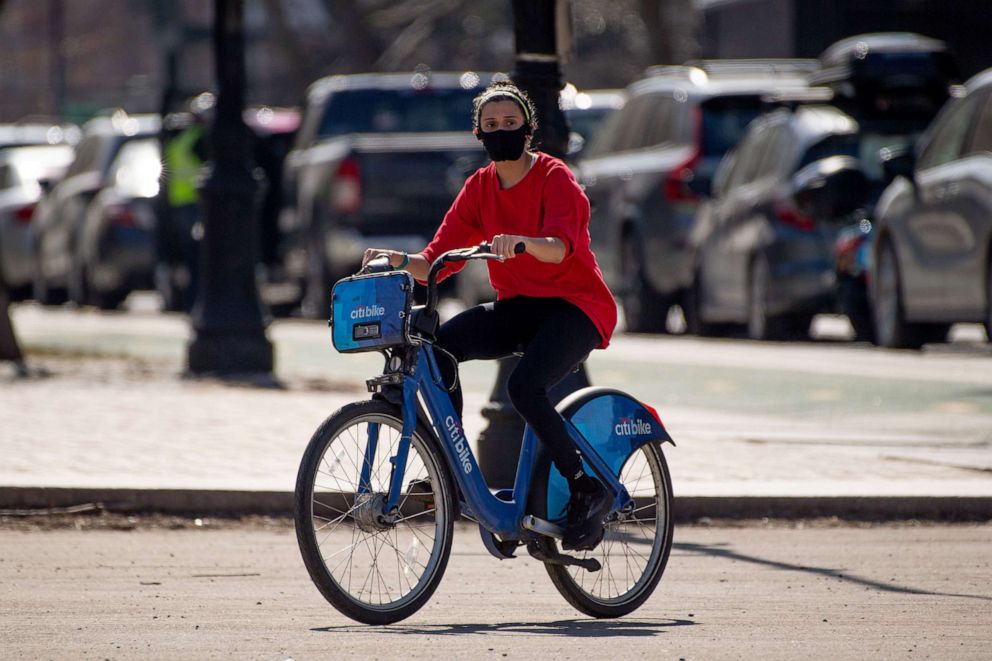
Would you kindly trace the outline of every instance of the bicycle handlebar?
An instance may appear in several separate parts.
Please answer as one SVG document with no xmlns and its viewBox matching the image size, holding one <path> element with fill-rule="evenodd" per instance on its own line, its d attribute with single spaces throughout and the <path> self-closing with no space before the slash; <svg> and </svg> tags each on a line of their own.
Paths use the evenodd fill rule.
<svg viewBox="0 0 992 661">
<path fill-rule="evenodd" d="M 476 246 L 465 249 L 457 249 L 446 252 L 437 258 L 431 265 L 427 281 L 428 296 L 424 314 L 431 315 L 435 314 L 438 302 L 437 285 L 437 279 L 441 270 L 446 263 L 479 260 L 496 260 L 503 261 L 503 257 L 492 253 L 492 247 L 490 243 L 484 242 Z M 514 254 L 523 254 L 526 250 L 526 244 L 521 241 L 514 245 Z"/>
</svg>

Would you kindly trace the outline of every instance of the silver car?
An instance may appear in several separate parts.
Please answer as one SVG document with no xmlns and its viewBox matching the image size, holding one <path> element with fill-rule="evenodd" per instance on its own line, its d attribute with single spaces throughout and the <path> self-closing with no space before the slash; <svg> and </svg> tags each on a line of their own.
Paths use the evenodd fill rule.
<svg viewBox="0 0 992 661">
<path fill-rule="evenodd" d="M 972 78 L 965 86 L 964 94 L 949 101 L 918 144 L 915 153 L 907 152 L 890 159 L 887 165 L 895 179 L 884 192 L 876 207 L 876 237 L 870 292 L 878 345 L 895 348 L 919 348 L 923 343 L 943 341 L 951 324 L 959 322 L 983 322 L 992 338 L 992 68 Z"/>
<path fill-rule="evenodd" d="M 0 150 L 0 277 L 8 288 L 13 300 L 22 300 L 30 295 L 33 273 L 33 259 L 29 225 L 33 222 L 35 208 L 43 193 L 43 188 L 60 178 L 72 160 L 74 152 L 70 145 L 49 145 L 21 146 Z"/>
</svg>

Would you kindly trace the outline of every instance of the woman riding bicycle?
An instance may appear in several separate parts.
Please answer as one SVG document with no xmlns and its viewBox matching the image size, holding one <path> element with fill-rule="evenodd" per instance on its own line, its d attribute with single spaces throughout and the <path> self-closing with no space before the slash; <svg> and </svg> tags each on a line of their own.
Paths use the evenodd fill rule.
<svg viewBox="0 0 992 661">
<path fill-rule="evenodd" d="M 564 550 L 592 548 L 602 538 L 602 520 L 612 501 L 601 481 L 583 471 L 581 458 L 547 392 L 588 356 L 593 349 L 607 346 L 617 321 L 616 305 L 590 248 L 588 200 L 564 162 L 530 148 L 536 124 L 534 107 L 525 93 L 511 83 L 498 81 L 475 98 L 473 114 L 474 132 L 493 161 L 468 178 L 429 245 L 419 254 L 383 249 L 368 249 L 363 256 L 363 266 L 375 257 L 386 256 L 393 267 L 408 270 L 417 280 L 426 281 L 432 260 L 446 251 L 489 241 L 493 252 L 506 260 L 488 262 L 490 280 L 498 300 L 463 311 L 441 326 L 435 344 L 460 362 L 476 359 L 498 359 L 522 350 L 522 357 L 508 380 L 510 401 L 549 450 L 556 468 L 568 482 L 571 494 L 563 546 Z M 439 361 L 446 383 L 456 383 L 456 365 Z M 460 416 L 463 402 L 460 384 L 451 395 Z M 447 264 L 439 280 L 459 270 L 465 263 Z M 518 243 L 524 244 L 524 253 L 516 254 Z"/>
</svg>

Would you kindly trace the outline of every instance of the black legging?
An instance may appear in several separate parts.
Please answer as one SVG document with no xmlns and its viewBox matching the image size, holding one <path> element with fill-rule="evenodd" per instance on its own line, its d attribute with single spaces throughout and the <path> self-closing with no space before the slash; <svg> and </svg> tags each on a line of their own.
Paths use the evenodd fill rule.
<svg viewBox="0 0 992 661">
<path fill-rule="evenodd" d="M 444 324 L 438 332 L 437 345 L 450 353 L 460 362 L 477 359 L 498 359 L 522 350 L 523 355 L 508 380 L 508 392 L 513 405 L 547 447 L 558 470 L 569 480 L 581 469 L 581 463 L 576 448 L 548 396 L 548 390 L 560 381 L 601 343 L 601 337 L 591 320 L 576 306 L 560 298 L 517 297 L 473 307 L 459 314 Z M 441 354 L 437 357 L 445 383 L 451 384 L 455 376 L 455 366 Z M 452 400 L 460 416 L 464 407 L 460 383 L 452 394 Z"/>
</svg>

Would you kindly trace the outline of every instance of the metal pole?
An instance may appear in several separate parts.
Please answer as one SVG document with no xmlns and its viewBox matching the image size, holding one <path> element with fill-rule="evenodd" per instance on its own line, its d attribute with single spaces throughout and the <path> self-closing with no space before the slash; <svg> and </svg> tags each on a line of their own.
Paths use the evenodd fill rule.
<svg viewBox="0 0 992 661">
<path fill-rule="evenodd" d="M 210 134 L 211 160 L 206 164 L 200 190 L 204 224 L 204 237 L 201 248 L 201 280 L 192 315 L 194 338 L 188 346 L 187 365 L 190 373 L 221 375 L 271 373 L 273 366 L 273 349 L 265 334 L 265 324 L 255 278 L 258 226 L 255 210 L 259 183 L 255 176 L 252 155 L 253 136 L 242 120 L 246 84 L 243 31 L 244 0 L 215 0 L 214 32 L 215 58 L 218 87 L 216 118 Z"/>
<path fill-rule="evenodd" d="M 557 26 L 563 13 L 567 16 L 568 2 L 563 0 L 513 0 L 516 60 L 513 81 L 531 97 L 537 109 L 538 127 L 534 143 L 541 151 L 560 158 L 567 152 L 569 127 L 558 102 L 562 84 Z M 512 357 L 500 361 L 496 382 L 481 415 L 489 422 L 478 441 L 478 461 L 490 486 L 501 488 L 512 486 L 524 427 L 524 423 L 510 402 L 507 387 L 508 379 L 520 359 Z M 552 401 L 557 402 L 576 390 L 590 385 L 584 365 L 572 373 L 548 392 Z"/>
</svg>

